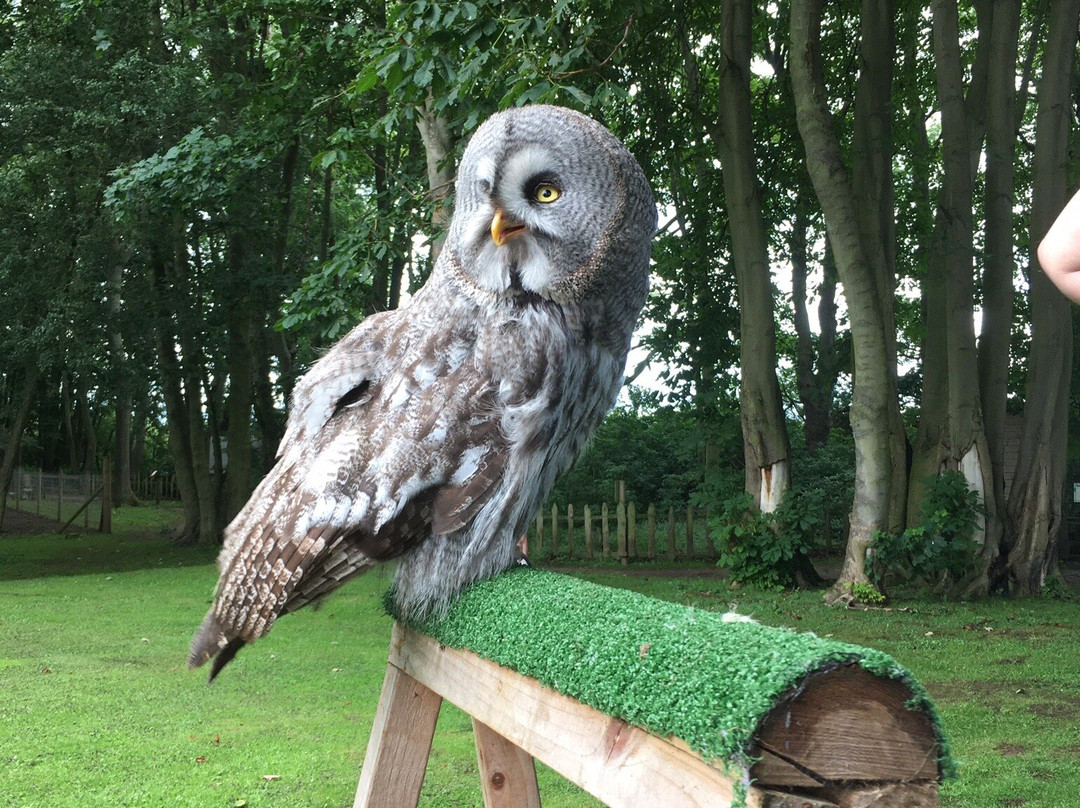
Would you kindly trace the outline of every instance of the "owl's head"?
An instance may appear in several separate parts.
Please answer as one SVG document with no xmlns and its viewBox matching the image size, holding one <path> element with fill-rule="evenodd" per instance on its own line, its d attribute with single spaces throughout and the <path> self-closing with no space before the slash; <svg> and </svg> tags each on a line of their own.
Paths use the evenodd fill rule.
<svg viewBox="0 0 1080 808">
<path fill-rule="evenodd" d="M 644 174 L 628 150 L 603 126 L 584 115 L 568 109 L 538 105 L 509 110 L 494 115 L 479 127 L 465 150 L 457 177 L 455 209 L 447 244 L 463 271 L 480 287 L 498 295 L 535 294 L 558 303 L 579 300 L 595 295 L 601 289 L 618 289 L 642 301 L 647 288 L 649 245 L 656 227 L 656 206 Z"/>
</svg>

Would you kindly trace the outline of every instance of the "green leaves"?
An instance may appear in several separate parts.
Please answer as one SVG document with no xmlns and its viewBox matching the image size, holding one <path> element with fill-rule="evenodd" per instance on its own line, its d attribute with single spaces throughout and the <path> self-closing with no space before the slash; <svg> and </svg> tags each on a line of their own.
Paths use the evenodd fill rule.
<svg viewBox="0 0 1080 808">
<path fill-rule="evenodd" d="M 970 489 L 962 472 L 945 470 L 938 475 L 926 478 L 923 499 L 923 522 L 896 535 L 878 532 L 867 558 L 867 575 L 880 586 L 891 576 L 907 581 L 918 579 L 938 588 L 947 590 L 948 585 L 962 579 L 972 568 L 979 545 L 974 535 L 984 514 L 977 490 Z"/>
<path fill-rule="evenodd" d="M 557 2 L 543 15 L 525 4 L 494 2 L 447 3 L 419 0 L 398 5 L 390 16 L 387 30 L 366 50 L 366 64 L 348 90 L 355 96 L 381 89 L 395 97 L 390 129 L 411 118 L 413 108 L 431 99 L 437 112 L 446 114 L 467 132 L 474 128 L 480 117 L 493 109 L 538 102 L 558 102 L 585 109 L 613 96 L 615 86 L 593 56 L 596 43 L 611 34 L 592 13 L 579 13 L 569 27 L 569 5 Z"/>
<path fill-rule="evenodd" d="M 785 587 L 795 584 L 791 562 L 799 554 L 805 554 L 810 548 L 797 533 L 784 530 L 774 514 L 763 514 L 754 510 L 752 496 L 744 491 L 718 502 L 712 501 L 713 512 L 710 516 L 709 524 L 720 553 L 719 566 L 727 570 L 734 582 L 764 587 Z"/>
<path fill-rule="evenodd" d="M 330 343 L 338 339 L 350 328 L 362 319 L 368 302 L 367 287 L 374 273 L 374 264 L 385 258 L 387 244 L 370 241 L 371 231 L 348 234 L 336 245 L 332 256 L 314 271 L 304 277 L 299 287 L 284 301 L 283 314 L 276 324 L 278 330 L 292 331 L 304 327 L 315 332 L 322 342 Z"/>
</svg>

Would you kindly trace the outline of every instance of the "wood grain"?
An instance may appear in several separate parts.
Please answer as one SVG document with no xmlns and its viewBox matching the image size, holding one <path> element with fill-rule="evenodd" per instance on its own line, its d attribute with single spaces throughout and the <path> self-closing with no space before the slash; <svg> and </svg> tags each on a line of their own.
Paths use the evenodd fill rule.
<svg viewBox="0 0 1080 808">
<path fill-rule="evenodd" d="M 530 679 L 466 651 L 450 649 L 410 629 L 395 624 L 388 664 L 401 670 L 613 808 L 717 808 L 733 802 L 737 775 L 728 775 L 688 751 L 543 686 Z M 760 808 L 759 797 L 752 788 L 746 804 L 751 808 Z"/>
<path fill-rule="evenodd" d="M 392 665 L 388 665 L 354 803 L 355 808 L 415 808 L 423 781 L 442 698 Z"/>
<path fill-rule="evenodd" d="M 931 719 L 924 711 L 908 709 L 906 705 L 912 694 L 901 681 L 874 676 L 857 665 L 846 665 L 810 677 L 798 690 L 782 700 L 761 722 L 752 754 L 763 757 L 751 770 L 755 781 L 768 786 L 825 786 L 839 782 L 864 781 L 908 782 L 913 781 L 937 781 L 939 751 Z"/>
<path fill-rule="evenodd" d="M 529 754 L 503 737 L 486 725 L 474 718 L 472 721 L 485 808 L 542 808 L 537 784 L 534 760 Z"/>
<path fill-rule="evenodd" d="M 724 771 L 722 762 L 706 762 L 679 738 L 661 738 L 596 710 L 469 651 L 451 649 L 414 630 L 394 624 L 386 676 L 354 808 L 416 808 L 441 700 L 447 699 L 472 716 L 486 808 L 540 808 L 533 760 L 534 756 L 612 808 L 720 808 L 731 805 L 740 787 L 741 770 Z M 779 702 L 755 732 L 756 752 L 763 757 L 751 768 L 746 808 L 937 808 L 937 741 L 929 715 L 906 707 L 912 693 L 902 682 L 877 677 L 852 664 L 815 674 Z"/>
</svg>

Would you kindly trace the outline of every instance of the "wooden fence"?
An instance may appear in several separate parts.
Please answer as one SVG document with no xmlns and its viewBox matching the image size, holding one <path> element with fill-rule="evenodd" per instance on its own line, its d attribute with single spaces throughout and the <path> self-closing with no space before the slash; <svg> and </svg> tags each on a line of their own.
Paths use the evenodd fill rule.
<svg viewBox="0 0 1080 808">
<path fill-rule="evenodd" d="M 6 505 L 10 510 L 31 513 L 65 523 L 65 528 L 78 519 L 86 530 L 92 525 L 108 524 L 107 510 L 102 524 L 104 500 L 100 497 L 104 486 L 103 473 L 46 473 L 41 469 L 15 468 Z M 132 489 L 136 497 L 143 501 L 180 500 L 175 474 L 156 473 L 132 477 Z"/>
<path fill-rule="evenodd" d="M 637 559 L 674 561 L 678 559 L 716 559 L 719 554 L 709 530 L 708 509 L 689 506 L 677 509 L 673 506 L 659 509 L 653 503 L 640 510 L 635 502 L 625 502 L 621 483 L 619 487 L 620 498 L 613 506 L 603 502 L 599 507 L 567 505 L 563 508 L 556 504 L 540 511 L 528 532 L 528 555 L 536 559 L 563 557 L 569 559 L 617 558 L 624 564 Z"/>
<path fill-rule="evenodd" d="M 168 473 L 155 473 L 132 476 L 132 491 L 138 499 L 142 500 L 159 502 L 163 500 L 179 500 L 180 496 L 175 475 Z"/>
<path fill-rule="evenodd" d="M 101 513 L 101 501 L 99 496 L 102 485 L 102 475 L 95 473 L 78 474 L 62 473 L 46 473 L 40 469 L 28 469 L 17 467 L 14 471 L 5 506 L 10 510 L 30 513 L 70 525 L 76 519 L 80 520 L 84 529 L 99 525 Z"/>
</svg>

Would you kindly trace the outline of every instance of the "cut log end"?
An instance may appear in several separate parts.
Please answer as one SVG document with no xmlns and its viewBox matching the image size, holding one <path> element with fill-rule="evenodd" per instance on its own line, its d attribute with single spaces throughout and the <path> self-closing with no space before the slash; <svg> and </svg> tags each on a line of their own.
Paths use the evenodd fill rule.
<svg viewBox="0 0 1080 808">
<path fill-rule="evenodd" d="M 751 778 L 766 797 L 761 804 L 767 808 L 808 805 L 855 808 L 930 808 L 938 805 L 937 789 L 941 751 L 931 716 L 922 709 L 908 709 L 913 693 L 902 681 L 877 677 L 852 663 L 812 675 L 802 686 L 781 700 L 760 723 L 751 752 L 758 760 L 751 769 Z"/>
</svg>

